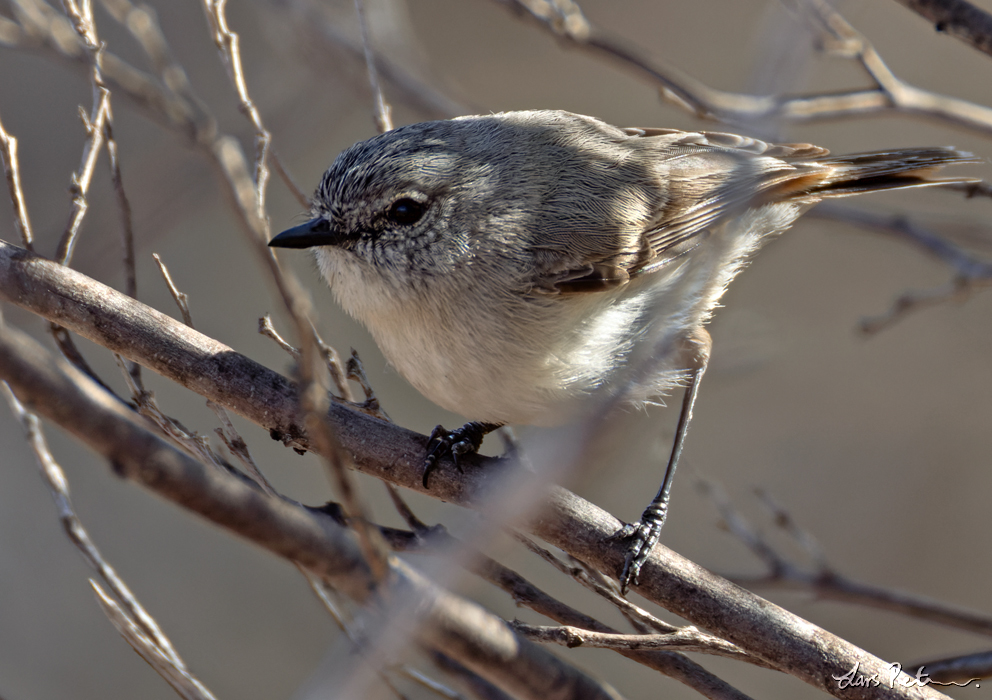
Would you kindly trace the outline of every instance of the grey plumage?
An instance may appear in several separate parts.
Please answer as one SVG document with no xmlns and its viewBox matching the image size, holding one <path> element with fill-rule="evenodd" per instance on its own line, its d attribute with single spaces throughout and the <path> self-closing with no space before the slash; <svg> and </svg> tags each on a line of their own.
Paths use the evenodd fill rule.
<svg viewBox="0 0 992 700">
<path fill-rule="evenodd" d="M 924 148 L 835 156 L 812 144 L 777 145 L 730 134 L 654 129 L 619 129 L 592 118 L 561 111 L 510 112 L 409 125 L 358 144 L 343 152 L 325 174 L 313 198 L 312 221 L 276 236 L 271 245 L 315 248 L 317 263 L 340 305 L 369 328 L 387 359 L 421 392 L 436 403 L 474 421 L 449 434 L 438 425 L 425 462 L 424 485 L 444 451 L 456 457 L 477 447 L 484 433 L 504 423 L 555 424 L 577 416 L 596 392 L 635 405 L 653 401 L 680 385 L 685 386 L 679 424 L 661 488 L 638 522 L 625 525 L 616 536 L 629 540 L 627 559 L 620 577 L 622 590 L 636 580 L 665 523 L 671 486 L 711 344 L 704 327 L 731 280 L 765 241 L 787 229 L 804 211 L 822 199 L 883 190 L 970 181 L 961 177 L 939 180 L 931 176 L 945 166 L 976 161 L 971 155 L 947 148 Z"/>
<path fill-rule="evenodd" d="M 821 199 L 877 190 L 941 184 L 930 175 L 942 166 L 975 160 L 953 149 L 925 148 L 835 157 L 810 144 L 775 145 L 730 134 L 654 129 L 620 129 L 588 117 L 550 110 L 478 116 L 406 126 L 360 143 L 343 152 L 325 174 L 313 198 L 313 217 L 327 226 L 315 255 L 341 306 L 369 327 L 387 358 L 419 390 L 440 405 L 476 421 L 551 424 L 573 417 L 583 398 L 615 379 L 646 340 L 675 339 L 706 322 L 730 280 L 762 242 L 786 229 L 804 210 Z M 643 402 L 671 390 L 684 374 L 674 355 L 630 393 L 631 402 Z M 390 220 L 390 206 L 406 198 L 423 207 L 423 217 L 410 225 Z"/>
</svg>

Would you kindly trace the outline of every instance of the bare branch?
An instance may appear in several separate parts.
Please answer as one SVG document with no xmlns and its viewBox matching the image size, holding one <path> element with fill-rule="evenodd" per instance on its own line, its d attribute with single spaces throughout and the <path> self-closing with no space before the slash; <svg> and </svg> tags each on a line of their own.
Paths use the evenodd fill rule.
<svg viewBox="0 0 992 700">
<path fill-rule="evenodd" d="M 209 698 L 213 697 L 189 672 L 184 662 L 156 621 L 143 607 L 112 566 L 107 563 L 82 524 L 71 502 L 67 478 L 49 450 L 37 416 L 27 410 L 4 383 L 3 388 L 11 407 L 21 424 L 28 442 L 31 446 L 45 481 L 55 502 L 64 531 L 69 539 L 110 589 L 115 599 L 110 598 L 96 582 L 91 580 L 101 606 L 112 622 L 132 645 L 183 697 L 198 698 Z"/>
<path fill-rule="evenodd" d="M 6 132 L 1 121 L 0 123 L 0 155 L 3 161 L 5 177 L 7 181 L 9 194 L 15 215 L 15 221 L 24 247 L 33 252 L 33 234 L 21 184 L 17 145 L 17 139 Z"/>
<path fill-rule="evenodd" d="M 922 668 L 932 681 L 944 684 L 967 685 L 975 681 L 992 677 L 992 652 L 985 651 L 977 653 L 933 660 L 925 660 L 905 665 L 910 670 Z"/>
<path fill-rule="evenodd" d="M 156 641 L 148 636 L 103 589 L 96 581 L 89 579 L 97 598 L 97 602 L 118 631 L 139 655 L 168 682 L 178 695 L 186 700 L 215 700 L 215 696 L 194 676 L 183 666 L 175 664 L 163 651 Z"/>
<path fill-rule="evenodd" d="M 337 61 L 342 53 L 355 62 L 367 62 L 366 44 L 355 40 L 351 34 L 335 24 L 328 16 L 328 6 L 318 0 L 267 0 L 270 5 L 281 10 L 287 10 L 295 20 L 295 30 L 306 37 L 308 48 L 312 46 L 329 49 L 324 51 L 305 51 L 301 58 L 314 63 L 318 72 L 323 73 L 332 57 Z M 377 53 L 372 46 L 376 73 L 388 86 L 396 101 L 407 105 L 432 118 L 448 118 L 472 112 L 439 90 L 434 83 L 412 73 L 406 66 L 400 65 Z"/>
<path fill-rule="evenodd" d="M 821 0 L 797 0 L 839 42 L 847 42 L 853 56 L 859 60 L 876 82 L 876 88 L 793 97 L 785 96 L 761 96 L 728 92 L 711 88 L 671 65 L 660 61 L 650 61 L 632 46 L 607 34 L 586 19 L 578 5 L 571 0 L 493 0 L 519 15 L 526 16 L 567 45 L 596 57 L 619 64 L 621 68 L 657 87 L 664 98 L 699 118 L 734 124 L 750 124 L 771 120 L 791 122 L 819 121 L 899 112 L 959 125 L 984 134 L 992 134 L 992 109 L 945 95 L 938 95 L 912 86 L 897 78 L 890 72 L 869 42 Z"/>
<path fill-rule="evenodd" d="M 992 15 L 965 0 L 895 0 L 935 24 L 936 31 L 945 33 L 962 41 L 981 52 L 992 55 Z"/>
<path fill-rule="evenodd" d="M 770 573 L 759 576 L 734 576 L 729 579 L 746 588 L 772 588 L 810 591 L 822 599 L 834 600 L 884 610 L 992 637 L 992 617 L 975 611 L 949 605 L 933 599 L 860 583 L 844 576 L 829 565 L 812 536 L 806 532 L 779 506 L 775 506 L 774 523 L 799 540 L 801 546 L 812 554 L 814 566 L 812 570 L 807 570 L 783 557 L 733 508 L 729 500 L 713 484 L 706 484 L 705 488 L 718 508 L 725 527 L 766 564 Z"/>
<path fill-rule="evenodd" d="M 228 27 L 225 10 L 226 0 L 204 0 L 204 8 L 213 33 L 214 41 L 224 59 L 228 72 L 236 91 L 241 109 L 252 124 L 256 131 L 255 184 L 256 214 L 259 220 L 266 220 L 266 193 L 269 174 L 267 161 L 271 135 L 263 125 L 260 113 L 248 94 L 247 82 L 244 76 L 241 59 L 239 36 Z"/>
<path fill-rule="evenodd" d="M 657 649 L 714 654 L 747 660 L 747 655 L 734 645 L 690 627 L 679 628 L 666 634 L 637 635 L 596 632 L 572 626 L 538 626 L 514 622 L 513 626 L 516 631 L 532 641 L 557 644 L 571 648 L 582 646 L 587 646 L 620 650 L 635 650 Z"/>
<path fill-rule="evenodd" d="M 24 404 L 65 428 L 79 440 L 107 458 L 119 476 L 138 483 L 285 558 L 296 561 L 358 602 L 374 603 L 371 573 L 349 533 L 327 517 L 270 496 L 223 471 L 210 469 L 150 433 L 135 416 L 70 366 L 59 367 L 35 341 L 8 326 L 0 328 L 0 375 Z M 506 624 L 477 605 L 437 588 L 408 566 L 393 557 L 387 582 L 377 590 L 383 600 L 407 600 L 420 614 L 412 637 L 426 646 L 452 656 L 479 675 L 522 698 L 546 700 L 548 692 L 571 692 L 576 697 L 616 699 L 615 693 L 537 647 L 515 636 Z"/>
<path fill-rule="evenodd" d="M 82 0 L 81 4 L 74 0 L 63 0 L 63 5 L 76 33 L 80 37 L 90 64 L 93 89 L 93 102 L 89 118 L 81 110 L 80 115 L 89 134 L 79 169 L 73 174 L 70 192 L 73 197 L 73 211 L 59 244 L 55 259 L 63 264 L 70 264 L 79 229 L 88 207 L 86 197 L 98 157 L 108 133 L 107 125 L 112 122 L 110 107 L 110 94 L 103 82 L 102 69 L 102 55 L 103 49 L 98 37 L 90 0 Z"/>
<path fill-rule="evenodd" d="M 863 318 L 860 322 L 860 330 L 867 335 L 873 335 L 889 327 L 910 313 L 926 307 L 943 304 L 949 301 L 963 302 L 980 286 L 992 285 L 992 280 L 976 280 L 964 277 L 956 277 L 945 284 L 929 290 L 907 291 L 897 297 L 888 311 L 878 315 Z"/>
<path fill-rule="evenodd" d="M 826 204 L 815 208 L 811 214 L 817 217 L 843 221 L 890 235 L 913 244 L 950 267 L 954 277 L 947 283 L 935 289 L 926 291 L 912 291 L 901 294 L 886 313 L 861 319 L 861 331 L 867 334 L 874 334 L 888 327 L 913 311 L 950 300 L 965 300 L 974 290 L 992 285 L 992 262 L 982 260 L 918 223 L 902 215 L 885 215 L 843 205 Z"/>
<path fill-rule="evenodd" d="M 0 245 L 0 297 L 63 324 L 82 335 L 176 381 L 259 424 L 289 444 L 308 450 L 315 446 L 301 424 L 295 389 L 287 380 L 221 344 L 87 277 L 4 243 Z M 841 687 L 830 678 L 845 674 L 857 664 L 863 673 L 889 675 L 890 667 L 882 660 L 713 574 L 659 545 L 643 569 L 639 593 L 771 664 L 837 697 L 859 697 L 857 688 Z M 502 470 L 499 461 L 474 456 L 463 461 L 467 473 L 458 474 L 446 464 L 437 472 L 428 492 L 422 485 L 422 460 L 427 438 L 333 403 L 327 413 L 344 450 L 353 457 L 354 468 L 439 499 L 467 505 L 480 502 L 487 490 L 497 483 Z M 542 506 L 542 517 L 529 525 L 533 533 L 601 571 L 619 572 L 627 551 L 622 543 L 608 539 L 622 525 L 616 518 L 562 488 L 552 488 Z M 872 688 L 879 698 L 938 697 L 931 688 L 910 688 L 896 683 L 893 687 Z M 77 416 L 84 441 L 86 416 Z M 286 544 L 262 542 L 276 549 Z M 271 515 L 253 521 L 254 528 Z"/>
<path fill-rule="evenodd" d="M 158 266 L 169 291 L 176 303 L 180 311 L 184 324 L 191 328 L 195 328 L 194 327 L 188 303 L 188 295 L 179 291 L 174 283 L 166 265 L 158 254 L 153 253 L 152 256 Z"/>
<path fill-rule="evenodd" d="M 277 345 L 294 359 L 298 361 L 300 357 L 300 351 L 285 340 L 278 332 L 272 323 L 271 316 L 268 314 L 259 319 L 258 330 L 259 334 L 266 336 L 273 340 Z"/>
<path fill-rule="evenodd" d="M 132 213 L 131 205 L 124 187 L 118 152 L 118 146 L 113 134 L 112 122 L 108 120 L 105 125 L 105 137 L 112 182 L 121 218 L 121 236 L 125 282 L 125 293 L 132 297 L 137 299 L 137 278 Z M 128 370 L 132 380 L 137 386 L 143 388 L 140 365 L 136 363 L 130 363 Z"/>
<path fill-rule="evenodd" d="M 545 592 L 513 570 L 479 552 L 474 552 L 471 558 L 471 571 L 509 594 L 518 606 L 526 607 L 560 623 L 608 634 L 617 633 L 617 631 Z M 618 653 L 677 680 L 696 690 L 705 697 L 717 700 L 746 700 L 747 696 L 680 653 L 664 651 L 636 650 L 617 648 Z M 418 518 L 404 501 L 395 486 L 386 481 L 386 487 L 397 510 L 419 540 L 442 544 L 449 551 L 460 545 L 442 526 L 429 527 Z M 761 661 L 742 653 L 740 649 L 734 648 L 731 656 L 765 666 Z M 543 551 L 524 538 L 519 538 L 536 550 Z"/>
<path fill-rule="evenodd" d="M 365 401 L 358 405 L 352 399 L 352 404 L 358 409 L 382 420 L 391 421 L 391 419 L 382 407 L 366 374 L 360 358 L 356 350 L 352 349 L 351 355 L 347 363 L 347 377 L 359 383 L 365 396 Z"/>
<path fill-rule="evenodd" d="M 363 0 L 355 0 L 355 7 L 359 23 L 367 70 L 375 104 L 374 120 L 380 133 L 384 133 L 393 129 L 390 106 L 386 101 L 378 77 Z"/>
</svg>

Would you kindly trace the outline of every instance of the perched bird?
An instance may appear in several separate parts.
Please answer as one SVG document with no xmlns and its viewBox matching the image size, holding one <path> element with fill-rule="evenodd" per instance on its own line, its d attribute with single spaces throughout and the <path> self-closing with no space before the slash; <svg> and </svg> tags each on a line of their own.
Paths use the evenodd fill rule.
<svg viewBox="0 0 992 700">
<path fill-rule="evenodd" d="M 457 456 L 478 448 L 484 434 L 504 424 L 554 425 L 578 416 L 587 399 L 603 391 L 628 404 L 643 404 L 684 386 L 680 421 L 661 488 L 638 522 L 625 526 L 616 536 L 630 539 L 629 553 L 620 578 L 623 588 L 636 579 L 665 522 L 671 484 L 711 345 L 704 326 L 730 282 L 763 243 L 788 228 L 804 211 L 823 199 L 884 190 L 973 181 L 969 178 L 932 179 L 941 166 L 975 162 L 971 155 L 947 148 L 919 148 L 836 156 L 812 144 L 775 145 L 733 134 L 656 129 L 621 129 L 590 117 L 558 111 L 524 111 L 412 124 L 358 143 L 342 153 L 324 175 L 312 199 L 311 220 L 276 236 L 270 246 L 314 249 L 318 265 L 340 306 L 368 327 L 388 361 L 428 399 L 472 421 L 454 432 L 436 428 L 425 464 L 424 485 L 444 452 Z"/>
</svg>

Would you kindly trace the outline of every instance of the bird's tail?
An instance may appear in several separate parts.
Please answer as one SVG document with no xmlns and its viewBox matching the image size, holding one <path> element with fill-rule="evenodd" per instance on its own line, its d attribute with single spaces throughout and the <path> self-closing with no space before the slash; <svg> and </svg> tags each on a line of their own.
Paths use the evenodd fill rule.
<svg viewBox="0 0 992 700">
<path fill-rule="evenodd" d="M 946 166 L 979 163 L 983 160 L 969 153 L 949 148 L 930 147 L 900 150 L 871 152 L 838 156 L 825 156 L 807 161 L 827 168 L 808 193 L 818 198 L 842 197 L 867 192 L 917 187 L 980 182 L 979 178 L 963 176 L 940 178 L 933 177 Z"/>
<path fill-rule="evenodd" d="M 980 178 L 965 176 L 938 178 L 934 176 L 946 166 L 981 163 L 983 159 L 956 149 L 931 147 L 844 155 L 838 156 L 826 155 L 810 159 L 786 158 L 796 169 L 778 173 L 761 195 L 769 201 L 793 200 L 814 203 L 826 198 L 834 198 L 884 190 L 981 182 Z"/>
</svg>

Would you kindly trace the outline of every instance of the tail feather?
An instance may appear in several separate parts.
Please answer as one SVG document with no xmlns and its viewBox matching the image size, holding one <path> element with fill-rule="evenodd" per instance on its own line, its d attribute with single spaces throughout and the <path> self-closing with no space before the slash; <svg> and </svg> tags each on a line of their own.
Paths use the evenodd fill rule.
<svg viewBox="0 0 992 700">
<path fill-rule="evenodd" d="M 912 149 L 863 153 L 835 156 L 828 155 L 811 159 L 789 158 L 782 159 L 792 164 L 795 170 L 774 173 L 761 197 L 768 201 L 798 200 L 813 203 L 825 198 L 834 198 L 885 190 L 979 182 L 980 178 L 961 176 L 942 178 L 932 177 L 946 166 L 981 163 L 984 159 L 952 148 L 918 148 Z"/>
<path fill-rule="evenodd" d="M 977 182 L 978 178 L 963 176 L 940 178 L 933 178 L 944 166 L 980 163 L 981 159 L 969 153 L 950 148 L 918 148 L 904 150 L 875 152 L 817 158 L 811 161 L 828 167 L 825 176 L 809 193 L 815 196 L 825 198 L 841 197 L 865 192 L 960 183 Z"/>
</svg>

